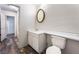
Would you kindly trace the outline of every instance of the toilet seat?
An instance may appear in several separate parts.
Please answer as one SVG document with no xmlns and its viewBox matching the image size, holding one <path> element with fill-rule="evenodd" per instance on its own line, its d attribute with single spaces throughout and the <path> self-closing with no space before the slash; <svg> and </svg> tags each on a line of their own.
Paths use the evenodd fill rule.
<svg viewBox="0 0 79 59">
<path fill-rule="evenodd" d="M 61 49 L 55 46 L 51 46 L 47 48 L 46 53 L 47 54 L 61 54 Z"/>
</svg>

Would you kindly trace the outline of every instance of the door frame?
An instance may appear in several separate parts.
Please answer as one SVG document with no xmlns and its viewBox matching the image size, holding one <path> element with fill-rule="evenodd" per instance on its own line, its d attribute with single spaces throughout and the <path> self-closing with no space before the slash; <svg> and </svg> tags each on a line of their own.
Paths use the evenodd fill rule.
<svg viewBox="0 0 79 59">
<path fill-rule="evenodd" d="M 4 20 L 5 20 L 5 33 L 7 36 L 7 30 L 6 26 L 7 22 L 7 16 L 12 16 L 16 19 L 14 19 L 15 24 L 14 28 L 15 26 L 15 33 L 14 34 L 17 38 L 19 34 L 19 27 L 18 23 L 19 25 L 19 20 L 18 15 L 19 17 L 18 10 L 17 12 L 4 10 L 1 10 L 1 19 Z M 2 38 L 1 41 L 3 40 Z"/>
</svg>

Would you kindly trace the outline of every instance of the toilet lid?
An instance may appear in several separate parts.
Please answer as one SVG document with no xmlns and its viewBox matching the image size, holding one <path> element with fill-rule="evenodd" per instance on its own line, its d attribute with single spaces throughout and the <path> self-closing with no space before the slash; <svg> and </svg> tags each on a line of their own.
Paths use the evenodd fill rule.
<svg viewBox="0 0 79 59">
<path fill-rule="evenodd" d="M 50 46 L 52 47 L 48 47 L 46 51 L 46 54 L 61 54 L 61 49 L 55 46 Z"/>
</svg>

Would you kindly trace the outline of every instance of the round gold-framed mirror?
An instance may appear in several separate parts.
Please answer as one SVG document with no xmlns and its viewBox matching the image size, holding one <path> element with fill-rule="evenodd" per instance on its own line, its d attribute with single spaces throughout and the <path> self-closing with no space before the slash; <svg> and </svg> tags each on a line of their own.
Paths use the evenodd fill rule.
<svg viewBox="0 0 79 59">
<path fill-rule="evenodd" d="M 37 11 L 36 18 L 39 23 L 42 23 L 44 21 L 45 17 L 45 13 L 43 9 L 40 9 Z"/>
</svg>

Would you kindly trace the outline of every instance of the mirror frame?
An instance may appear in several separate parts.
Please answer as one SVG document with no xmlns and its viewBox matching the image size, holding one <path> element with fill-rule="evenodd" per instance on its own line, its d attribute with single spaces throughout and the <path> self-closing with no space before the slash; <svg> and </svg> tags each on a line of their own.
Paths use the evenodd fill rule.
<svg viewBox="0 0 79 59">
<path fill-rule="evenodd" d="M 43 9 L 39 9 L 37 12 L 36 16 L 36 20 L 40 23 L 42 23 L 44 21 L 45 17 L 45 13 Z M 39 16 L 38 15 L 41 10 L 43 13 L 43 17 L 41 21 L 40 22 L 38 18 Z"/>
</svg>

